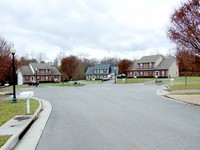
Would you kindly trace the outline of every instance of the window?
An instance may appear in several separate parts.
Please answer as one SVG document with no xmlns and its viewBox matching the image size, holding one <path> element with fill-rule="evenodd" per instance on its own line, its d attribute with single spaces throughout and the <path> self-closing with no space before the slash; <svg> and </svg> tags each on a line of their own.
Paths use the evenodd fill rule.
<svg viewBox="0 0 200 150">
<path fill-rule="evenodd" d="M 149 68 L 152 68 L 152 63 L 149 63 Z"/>
<path fill-rule="evenodd" d="M 140 67 L 141 68 L 143 68 L 143 64 L 141 62 Z"/>
<path fill-rule="evenodd" d="M 46 81 L 48 81 L 48 76 L 46 76 Z"/>
<path fill-rule="evenodd" d="M 46 74 L 48 74 L 48 70 L 46 68 Z"/>
<path fill-rule="evenodd" d="M 141 70 L 140 75 L 141 76 L 143 76 L 143 72 Z"/>
</svg>

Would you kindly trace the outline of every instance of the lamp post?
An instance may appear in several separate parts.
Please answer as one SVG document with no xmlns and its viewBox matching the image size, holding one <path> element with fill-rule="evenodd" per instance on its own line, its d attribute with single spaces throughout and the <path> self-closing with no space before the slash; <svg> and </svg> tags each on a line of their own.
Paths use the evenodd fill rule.
<svg viewBox="0 0 200 150">
<path fill-rule="evenodd" d="M 14 56 L 16 52 L 16 50 L 13 46 L 10 50 L 11 55 L 12 53 L 13 58 L 12 62 L 13 60 L 12 64 L 13 72 L 13 96 L 12 103 L 17 103 L 16 94 L 16 90 L 15 86 L 16 80 L 16 74 L 15 61 L 14 62 L 15 56 Z"/>
<path fill-rule="evenodd" d="M 38 83 L 37 82 L 37 68 L 35 68 L 36 74 L 36 88 Z"/>
<path fill-rule="evenodd" d="M 116 83 L 116 67 L 114 68 L 115 72 L 115 85 Z"/>
</svg>

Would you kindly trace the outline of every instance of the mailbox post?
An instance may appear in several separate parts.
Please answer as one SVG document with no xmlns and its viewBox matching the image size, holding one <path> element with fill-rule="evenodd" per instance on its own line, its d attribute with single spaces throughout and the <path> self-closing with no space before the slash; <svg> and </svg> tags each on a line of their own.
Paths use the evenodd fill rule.
<svg viewBox="0 0 200 150">
<path fill-rule="evenodd" d="M 24 92 L 21 92 L 20 95 L 22 98 L 27 98 L 26 106 L 27 110 L 27 114 L 30 114 L 30 99 L 33 95 L 34 97 L 34 92 L 32 91 L 28 91 Z"/>
</svg>

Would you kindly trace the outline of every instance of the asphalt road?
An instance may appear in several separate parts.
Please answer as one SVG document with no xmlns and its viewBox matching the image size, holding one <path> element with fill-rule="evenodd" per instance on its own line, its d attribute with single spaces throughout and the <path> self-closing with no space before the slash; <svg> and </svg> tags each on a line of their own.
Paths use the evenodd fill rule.
<svg viewBox="0 0 200 150">
<path fill-rule="evenodd" d="M 35 96 L 43 98 L 50 101 L 53 107 L 52 113 L 48 121 L 36 150 L 109 150 L 200 150 L 200 108 L 193 106 L 175 102 L 163 97 L 156 95 L 156 89 L 161 87 L 153 85 L 133 84 L 135 85 L 112 85 L 102 84 L 100 85 L 92 85 L 77 87 L 59 87 L 39 88 L 35 89 Z"/>
</svg>

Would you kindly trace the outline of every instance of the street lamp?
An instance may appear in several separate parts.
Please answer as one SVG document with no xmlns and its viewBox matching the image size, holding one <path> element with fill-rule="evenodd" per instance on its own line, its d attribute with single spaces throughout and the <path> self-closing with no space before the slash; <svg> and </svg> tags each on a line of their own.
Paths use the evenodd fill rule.
<svg viewBox="0 0 200 150">
<path fill-rule="evenodd" d="M 12 53 L 13 58 L 12 62 L 13 60 L 12 64 L 13 70 L 13 96 L 12 103 L 17 103 L 16 94 L 16 90 L 15 86 L 16 80 L 16 74 L 15 61 L 14 62 L 15 56 L 14 56 L 16 52 L 16 50 L 13 46 L 10 50 L 11 55 Z"/>
<path fill-rule="evenodd" d="M 116 83 L 116 67 L 114 67 L 115 73 L 115 85 Z"/>
<path fill-rule="evenodd" d="M 36 88 L 37 86 L 37 68 L 35 68 L 36 74 Z"/>
</svg>

